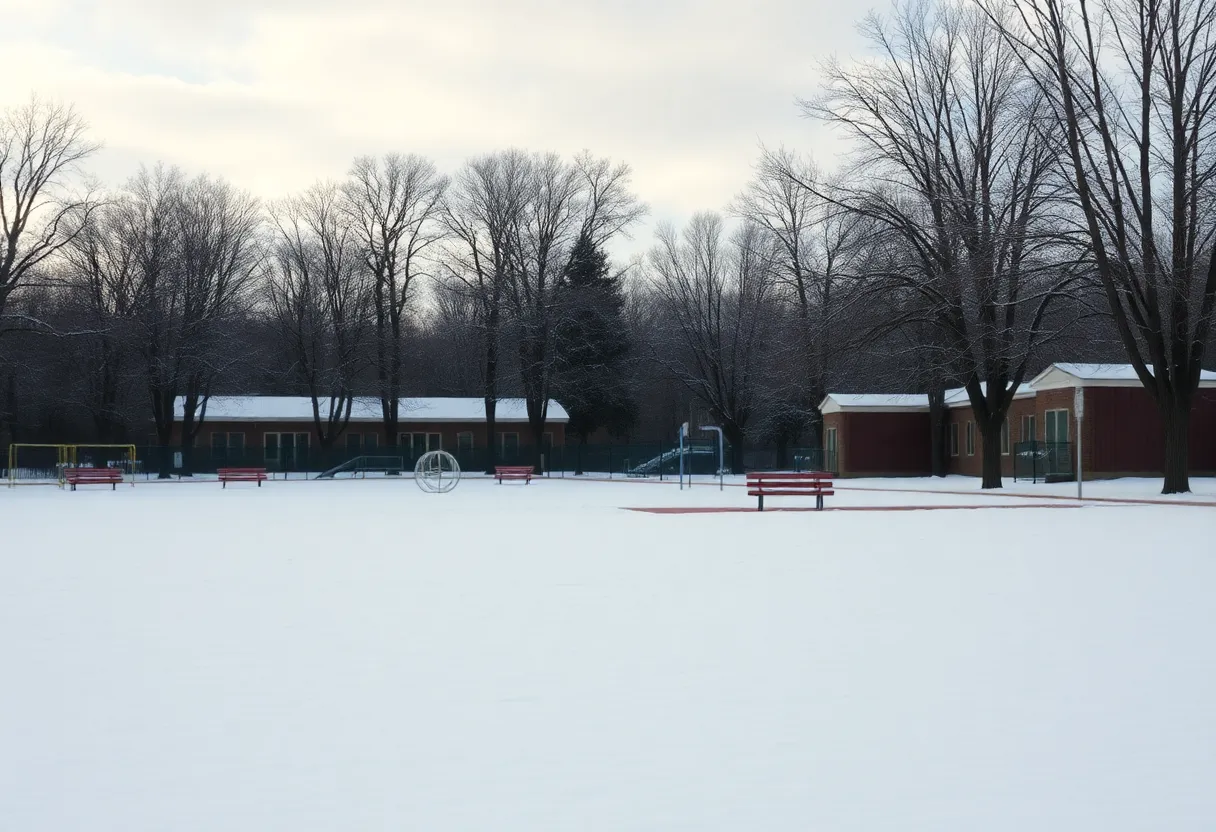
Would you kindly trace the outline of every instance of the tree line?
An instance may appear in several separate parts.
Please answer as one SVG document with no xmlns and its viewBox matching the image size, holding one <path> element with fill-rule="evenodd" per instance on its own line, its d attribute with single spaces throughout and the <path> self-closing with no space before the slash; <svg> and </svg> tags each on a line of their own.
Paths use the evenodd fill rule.
<svg viewBox="0 0 1216 832">
<path fill-rule="evenodd" d="M 722 426 L 740 471 L 747 443 L 820 446 L 825 393 L 880 389 L 929 394 L 935 473 L 945 472 L 945 390 L 965 387 L 983 443 L 983 486 L 1000 487 L 1000 433 L 1019 384 L 1054 359 L 1129 361 L 1162 415 L 1166 493 L 1189 490 L 1186 436 L 1216 308 L 1213 206 L 1216 0 L 1110 0 L 1098 6 L 1061 0 L 950 2 L 914 0 L 862 21 L 868 57 L 823 64 L 823 88 L 797 103 L 803 113 L 845 136 L 848 152 L 831 171 L 789 148 L 763 148 L 749 183 L 727 207 L 697 214 L 681 227 L 660 223 L 647 256 L 616 264 L 607 255 L 647 214 L 625 164 L 583 153 L 573 157 L 511 149 L 473 158 L 448 176 L 421 155 L 356 158 L 345 177 L 266 204 L 221 179 L 162 166 L 143 168 L 118 189 L 92 187 L 82 167 L 97 147 L 73 108 L 35 99 L 0 120 L 0 434 L 15 439 L 94 435 L 98 441 L 126 441 L 152 425 L 167 473 L 177 402 L 184 402 L 177 441 L 188 456 L 214 394 L 258 392 L 309 396 L 317 440 L 324 449 L 341 439 L 356 400 L 378 400 L 387 442 L 396 441 L 402 397 L 445 394 L 483 397 L 491 437 L 500 397 L 525 399 L 532 445 L 539 455 L 551 398 L 564 404 L 574 439 L 667 437 L 694 411 Z"/>
</svg>

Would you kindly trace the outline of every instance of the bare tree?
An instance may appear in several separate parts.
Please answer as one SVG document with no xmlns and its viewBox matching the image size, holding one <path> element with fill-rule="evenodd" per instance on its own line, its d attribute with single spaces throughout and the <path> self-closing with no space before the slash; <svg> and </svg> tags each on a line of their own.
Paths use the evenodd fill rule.
<svg viewBox="0 0 1216 832">
<path fill-rule="evenodd" d="M 865 233 L 864 219 L 821 198 L 805 183 L 820 182 L 820 176 L 811 162 L 788 149 L 765 150 L 751 182 L 732 204 L 732 214 L 763 229 L 774 240 L 776 277 L 780 288 L 793 309 L 794 316 L 789 335 L 798 345 L 802 385 L 794 391 L 795 397 L 770 420 L 775 426 L 773 432 L 781 446 L 800 435 L 804 427 L 809 425 L 813 448 L 822 448 L 822 416 L 817 408 L 828 391 L 837 350 L 831 338 L 838 313 L 838 297 L 855 257 L 864 249 L 859 244 Z"/>
<path fill-rule="evenodd" d="M 510 226 L 509 248 L 511 272 L 507 292 L 518 337 L 516 345 L 522 386 L 528 414 L 535 466 L 541 465 L 542 444 L 557 357 L 555 342 L 564 309 L 561 298 L 566 283 L 561 279 L 570 264 L 578 240 L 583 237 L 597 249 L 638 219 L 645 210 L 629 190 L 630 168 L 584 154 L 568 165 L 556 153 L 531 156 L 527 161 L 527 176 L 521 209 Z"/>
<path fill-rule="evenodd" d="M 1055 218 L 1050 216 L 1055 190 L 1052 175 L 1058 152 L 1058 135 L 1043 98 L 1010 44 L 976 11 L 943 3 L 920 2 L 898 7 L 891 19 L 869 16 L 862 30 L 881 56 L 873 62 L 827 65 L 828 87 L 822 98 L 802 103 L 806 113 L 843 129 L 854 141 L 854 170 L 831 191 L 811 183 L 807 185 L 834 203 L 880 224 L 900 239 L 906 257 L 887 273 L 869 276 L 870 297 L 899 298 L 890 326 L 925 325 L 938 333 L 942 374 L 963 379 L 983 441 L 983 488 L 1001 487 L 1000 431 L 1036 348 L 1049 334 L 1043 332 L 1044 312 L 1077 281 L 1074 272 L 1059 273 L 1052 262 Z"/>
<path fill-rule="evenodd" d="M 79 172 L 79 165 L 100 146 L 87 138 L 87 126 L 72 107 L 32 98 L 29 104 L 0 114 L 0 289 L 0 319 L 2 323 L 9 296 L 24 282 L 80 232 L 97 203 L 92 194 L 74 192 L 72 180 Z"/>
<path fill-rule="evenodd" d="M 136 270 L 135 253 L 120 225 L 122 213 L 118 206 L 108 205 L 90 215 L 68 245 L 63 248 L 65 269 L 64 306 L 74 311 L 81 331 L 68 341 L 78 360 L 80 381 L 84 389 L 83 404 L 92 417 L 97 436 L 102 442 L 117 442 L 125 437 L 127 395 L 135 376 L 133 364 L 136 352 L 132 326 L 136 311 Z"/>
<path fill-rule="evenodd" d="M 472 305 L 473 319 L 481 335 L 481 375 L 486 414 L 487 446 L 486 472 L 492 474 L 497 456 L 496 439 L 496 408 L 499 395 L 502 336 L 513 257 L 512 237 L 527 197 L 529 158 L 524 152 L 512 150 L 471 160 L 457 175 L 444 205 L 444 219 L 453 241 L 443 265 L 447 290 L 464 296 Z"/>
<path fill-rule="evenodd" d="M 379 160 L 366 156 L 356 160 L 344 189 L 344 207 L 362 252 L 362 258 L 372 277 L 372 295 L 375 325 L 375 372 L 387 444 L 397 444 L 401 397 L 405 394 L 405 345 L 408 326 L 407 315 L 414 293 L 415 282 L 424 267 L 424 255 L 441 237 L 444 230 L 439 221 L 447 179 L 439 174 L 432 161 L 415 155 L 389 154 Z"/>
<path fill-rule="evenodd" d="M 650 286 L 666 320 L 669 338 L 654 344 L 654 358 L 712 411 L 732 448 L 732 469 L 742 474 L 744 442 L 751 419 L 764 408 L 770 373 L 791 356 L 779 354 L 767 337 L 774 322 L 772 302 L 776 284 L 775 252 L 768 236 L 756 225 L 744 225 L 727 239 L 721 217 L 708 212 L 695 215 L 681 236 L 669 225 L 660 226 L 657 245 L 650 254 L 651 277 Z"/>
<path fill-rule="evenodd" d="M 1065 136 L 1066 175 L 1082 220 L 1081 238 L 1092 259 L 1126 354 L 1163 419 L 1165 456 L 1163 493 L 1189 492 L 1188 461 L 1191 410 L 1216 312 L 1216 222 L 1213 207 L 1216 161 L 1216 0 L 1108 0 L 1100 3 L 1030 0 L 1007 7 L 990 4 L 987 11 L 1029 68 Z"/>
<path fill-rule="evenodd" d="M 277 233 L 268 285 L 270 306 L 279 333 L 292 360 L 290 375 L 310 397 L 315 431 L 322 450 L 328 450 L 347 428 L 355 399 L 357 379 L 366 362 L 367 336 L 374 303 L 372 281 L 360 262 L 360 244 L 341 204 L 341 191 L 335 183 L 318 184 L 299 197 L 286 200 L 272 209 Z"/>
<path fill-rule="evenodd" d="M 172 438 L 179 405 L 183 473 L 190 474 L 192 445 L 205 419 L 207 403 L 216 381 L 241 358 L 227 330 L 247 305 L 260 257 L 257 234 L 261 223 L 257 201 L 226 183 L 203 175 L 187 181 L 177 169 L 160 167 L 143 170 L 133 178 L 115 205 L 114 230 L 120 235 L 132 261 L 134 289 L 133 316 L 161 455 L 159 476 L 170 477 Z"/>
</svg>

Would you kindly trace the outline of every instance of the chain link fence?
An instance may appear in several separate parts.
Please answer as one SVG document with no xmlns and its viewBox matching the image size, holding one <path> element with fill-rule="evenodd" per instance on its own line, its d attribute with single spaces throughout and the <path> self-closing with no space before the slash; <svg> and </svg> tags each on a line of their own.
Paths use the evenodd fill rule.
<svg viewBox="0 0 1216 832">
<path fill-rule="evenodd" d="M 371 457 L 366 450 L 340 448 L 278 447 L 271 449 L 260 447 L 234 448 L 137 446 L 135 461 L 101 450 L 80 456 L 80 466 L 119 467 L 137 479 L 156 479 L 163 471 L 173 478 L 214 475 L 220 467 L 263 467 L 273 479 L 300 479 L 327 476 L 338 478 L 409 475 L 423 451 L 407 447 L 381 446 Z M 571 444 L 542 448 L 539 455 L 528 445 L 497 449 L 493 465 L 534 465 L 549 477 L 596 476 L 664 479 L 678 477 L 681 470 L 694 476 L 717 476 L 720 466 L 730 474 L 734 450 L 727 444 L 720 462 L 717 439 L 694 439 L 681 450 L 679 444 L 668 441 L 621 444 Z M 835 470 L 834 455 L 815 448 L 748 447 L 742 452 L 744 470 Z M 54 449 L 21 448 L 16 468 L 20 481 L 57 480 L 61 474 Z M 489 450 L 483 447 L 448 449 L 466 473 L 483 473 L 491 463 Z M 7 447 L 0 456 L 0 465 L 7 465 Z M 8 476 L 7 466 L 1 474 Z"/>
</svg>

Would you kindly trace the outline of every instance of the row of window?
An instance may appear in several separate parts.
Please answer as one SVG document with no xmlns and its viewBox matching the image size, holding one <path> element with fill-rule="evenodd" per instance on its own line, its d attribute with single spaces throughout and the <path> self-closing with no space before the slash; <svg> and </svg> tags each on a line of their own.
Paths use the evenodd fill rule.
<svg viewBox="0 0 1216 832">
<path fill-rule="evenodd" d="M 1069 439 L 1069 410 L 1062 409 L 1045 411 L 1045 442 L 1049 444 L 1056 443 L 1067 443 Z M 1030 414 L 1021 416 L 1021 442 L 1036 441 L 1036 415 Z M 967 421 L 965 433 L 965 447 L 967 456 L 974 456 L 976 445 L 976 430 L 974 421 Z M 1001 428 L 1000 443 L 1002 456 L 1009 455 L 1011 451 L 1010 422 L 1007 418 Z M 959 423 L 950 423 L 949 430 L 950 456 L 959 457 Z"/>
<path fill-rule="evenodd" d="M 265 432 L 263 436 L 264 460 L 271 461 L 291 459 L 297 451 L 306 452 L 310 445 L 310 432 Z M 438 433 L 399 433 L 397 449 L 405 456 L 418 456 L 429 451 L 442 449 L 442 435 Z M 211 431 L 211 456 L 216 459 L 241 456 L 245 450 L 245 434 L 240 432 Z M 348 452 L 373 452 L 379 449 L 379 433 L 347 432 L 343 434 Z M 499 432 L 499 449 L 502 456 L 509 457 L 519 452 L 520 441 L 518 432 Z M 456 449 L 458 453 L 472 452 L 474 446 L 474 432 L 457 432 L 456 437 Z M 552 446 L 552 433 L 546 432 L 543 437 L 546 447 Z"/>
</svg>

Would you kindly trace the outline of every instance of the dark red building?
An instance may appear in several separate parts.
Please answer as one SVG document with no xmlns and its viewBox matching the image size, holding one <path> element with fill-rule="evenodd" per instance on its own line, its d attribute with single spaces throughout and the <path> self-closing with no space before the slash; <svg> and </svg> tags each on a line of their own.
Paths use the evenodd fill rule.
<svg viewBox="0 0 1216 832">
<path fill-rule="evenodd" d="M 1082 461 L 1085 477 L 1103 478 L 1134 475 L 1160 475 L 1165 464 L 1162 425 L 1157 409 L 1130 365 L 1057 364 L 1052 365 L 1018 390 L 1000 438 L 1004 473 L 1010 477 L 1025 463 L 1026 454 L 1075 453 L 1076 432 L 1075 403 L 1078 389 L 1083 398 Z M 928 401 L 925 395 L 829 394 L 821 404 L 825 426 L 825 445 L 841 476 L 901 476 L 930 474 L 930 429 Z M 966 391 L 959 389 L 947 392 L 947 445 L 950 473 L 978 476 L 981 472 L 983 440 L 977 428 Z M 1216 475 L 1216 373 L 1204 371 L 1192 414 L 1189 447 L 1191 471 L 1199 475 Z M 1030 442 L 1044 447 L 1027 448 Z"/>
</svg>

